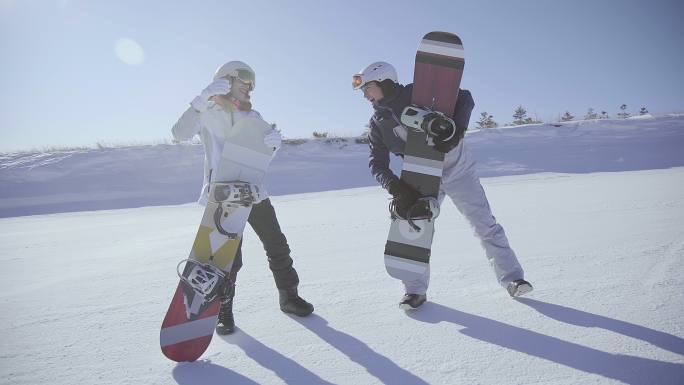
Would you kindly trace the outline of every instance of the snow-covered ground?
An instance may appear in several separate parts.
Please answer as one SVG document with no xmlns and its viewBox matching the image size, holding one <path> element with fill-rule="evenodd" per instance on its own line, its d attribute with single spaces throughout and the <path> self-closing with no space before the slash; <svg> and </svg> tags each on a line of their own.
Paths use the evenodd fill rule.
<svg viewBox="0 0 684 385">
<path fill-rule="evenodd" d="M 196 200 L 201 186 L 203 151 L 201 145 L 156 145 L 117 148 L 29 153 L 0 154 L 0 217 L 24 215 L 179 204 Z M 644 119 L 586 121 L 562 123 L 559 128 L 549 124 L 533 125 L 468 132 L 465 139 L 479 163 L 479 174 L 484 177 L 549 172 L 577 173 L 655 169 L 684 166 L 684 114 Z M 276 195 L 335 190 L 376 185 L 368 170 L 368 144 L 358 144 L 353 140 L 311 141 L 298 145 L 285 145 L 277 154 L 267 180 L 268 191 Z M 401 165 L 397 160 L 393 167 L 398 171 Z"/>
<path fill-rule="evenodd" d="M 365 145 L 335 146 L 317 143 L 282 149 L 274 169 L 309 182 L 290 185 L 315 191 L 272 197 L 301 278 L 300 293 L 317 307 L 314 315 L 301 319 L 279 312 L 275 287 L 260 243 L 248 227 L 244 246 L 245 264 L 238 281 L 235 311 L 239 331 L 233 336 L 216 337 L 199 362 L 179 364 L 167 360 L 158 349 L 159 328 L 177 281 L 175 263 L 187 255 L 202 209 L 194 203 L 175 205 L 23 216 L 14 215 L 100 208 L 113 196 L 132 207 L 148 204 L 146 199 L 164 185 L 187 189 L 191 201 L 198 187 L 178 177 L 141 184 L 147 171 L 168 169 L 168 175 L 195 170 L 199 155 L 193 146 L 163 146 L 61 154 L 5 155 L 0 166 L 2 211 L 7 218 L 0 219 L 0 260 L 4 266 L 0 293 L 0 384 L 462 384 L 684 384 L 684 213 L 684 117 L 662 117 L 657 119 L 564 124 L 560 127 L 532 126 L 473 132 L 467 138 L 482 165 L 482 175 L 523 174 L 482 178 L 497 219 L 503 224 L 535 290 L 525 299 L 513 300 L 497 285 L 476 238 L 450 201 L 443 206 L 434 242 L 429 303 L 410 314 L 396 308 L 403 288 L 384 272 L 382 252 L 389 225 L 386 194 L 366 179 Z M 326 185 L 325 166 L 337 164 L 349 174 Z M 272 178 L 271 191 L 278 192 L 278 178 Z M 92 167 L 78 167 L 79 158 Z M 124 187 L 110 192 L 106 187 Z"/>
</svg>

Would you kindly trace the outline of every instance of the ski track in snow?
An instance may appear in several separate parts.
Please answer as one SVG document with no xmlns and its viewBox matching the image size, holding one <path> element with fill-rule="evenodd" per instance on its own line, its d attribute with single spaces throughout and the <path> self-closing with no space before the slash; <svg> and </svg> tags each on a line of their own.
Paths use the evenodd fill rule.
<svg viewBox="0 0 684 385">
<path fill-rule="evenodd" d="M 277 294 L 261 244 L 248 226 L 244 243 L 245 265 L 239 274 L 235 308 L 237 334 L 215 338 L 198 362 L 177 364 L 166 359 L 159 350 L 159 328 L 178 279 L 173 268 L 188 253 L 203 209 L 194 203 L 85 212 L 81 187 L 89 190 L 97 209 L 118 196 L 136 207 L 166 186 L 186 186 L 193 200 L 200 181 L 173 177 L 178 173 L 201 172 L 201 154 L 196 146 L 154 146 L 80 152 L 63 157 L 3 155 L 1 212 L 6 216 L 55 211 L 55 207 L 78 212 L 0 218 L 0 261 L 5 266 L 0 295 L 0 384 L 439 384 L 684 384 L 684 213 L 684 170 L 681 153 L 683 117 L 664 118 L 565 124 L 560 127 L 531 126 L 474 132 L 468 138 L 473 152 L 493 156 L 495 145 L 500 149 L 498 171 L 523 174 L 481 179 L 495 213 L 536 290 L 526 298 L 512 301 L 498 284 L 471 229 L 449 200 L 444 203 L 435 234 L 428 304 L 410 314 L 396 308 L 403 287 L 384 272 L 382 251 L 389 227 L 386 192 L 356 177 L 367 176 L 365 145 L 310 143 L 280 150 L 282 174 L 308 181 L 310 190 L 328 190 L 320 163 L 350 170 L 338 182 L 352 184 L 332 191 L 299 193 L 272 197 L 300 276 L 300 293 L 317 307 L 314 314 L 304 319 L 286 315 L 278 310 Z M 586 146 L 604 149 L 608 160 L 619 154 L 637 171 L 613 170 L 597 154 L 595 167 L 617 172 L 589 172 Z M 550 172 L 575 150 L 576 172 Z M 542 138 L 551 142 L 552 151 L 540 151 Z M 625 137 L 610 143 L 611 131 L 618 131 Z M 137 182 L 151 176 L 153 188 Z M 578 138 L 599 137 L 583 146 Z M 515 154 L 523 147 L 535 153 Z M 51 202 L 37 209 L 39 200 Z"/>
</svg>

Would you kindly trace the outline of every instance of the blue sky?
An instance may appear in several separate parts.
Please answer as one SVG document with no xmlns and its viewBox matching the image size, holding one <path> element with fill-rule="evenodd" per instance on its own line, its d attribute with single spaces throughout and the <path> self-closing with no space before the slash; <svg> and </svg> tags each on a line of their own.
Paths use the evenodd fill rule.
<svg viewBox="0 0 684 385">
<path fill-rule="evenodd" d="M 248 62 L 258 74 L 252 101 L 267 121 L 276 122 L 286 137 L 310 137 L 313 131 L 326 131 L 341 135 L 361 134 L 372 110 L 359 93 L 350 88 L 351 75 L 372 61 L 383 60 L 395 65 L 402 83 L 411 82 L 415 50 L 421 37 L 431 30 L 443 30 L 458 34 L 463 40 L 467 59 L 462 86 L 472 91 L 476 104 L 470 126 L 486 110 L 500 123 L 511 122 L 514 108 L 520 104 L 527 108 L 528 114 L 549 122 L 567 110 L 582 117 L 589 107 L 615 115 L 623 102 L 633 114 L 643 105 L 654 113 L 684 112 L 684 27 L 680 21 L 684 8 L 678 1 L 545 1 L 541 0 L 463 1 L 176 1 L 40 1 L 0 0 L 0 151 L 57 146 L 76 146 L 103 143 L 146 143 L 170 137 L 170 128 L 189 103 L 209 82 L 216 68 L 230 59 Z M 117 57 L 116 46 L 124 38 L 138 43 L 143 52 L 129 51 Z"/>
</svg>

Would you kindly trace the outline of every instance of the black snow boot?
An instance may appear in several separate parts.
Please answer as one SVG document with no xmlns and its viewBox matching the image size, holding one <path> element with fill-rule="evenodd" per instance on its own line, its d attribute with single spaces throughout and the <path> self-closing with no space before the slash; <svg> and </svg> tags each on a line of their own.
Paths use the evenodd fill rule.
<svg viewBox="0 0 684 385">
<path fill-rule="evenodd" d="M 233 301 L 235 293 L 235 288 L 234 284 L 227 284 L 226 292 L 220 297 L 220 307 L 218 317 L 218 323 L 216 327 L 216 334 L 223 335 L 231 334 L 235 331 L 235 326 L 233 314 Z"/>
<path fill-rule="evenodd" d="M 302 317 L 307 316 L 312 313 L 314 309 L 313 305 L 309 303 L 298 295 L 297 288 L 284 290 L 279 289 L 279 299 L 280 309 L 284 312 L 293 314 Z"/>
<path fill-rule="evenodd" d="M 415 309 L 419 307 L 426 302 L 426 294 L 410 294 L 406 293 L 399 304 L 399 307 L 404 310 L 411 310 Z"/>
<path fill-rule="evenodd" d="M 532 285 L 524 279 L 518 279 L 513 281 L 507 285 L 507 290 L 510 296 L 514 298 L 519 297 L 523 295 L 532 291 L 533 289 Z"/>
</svg>

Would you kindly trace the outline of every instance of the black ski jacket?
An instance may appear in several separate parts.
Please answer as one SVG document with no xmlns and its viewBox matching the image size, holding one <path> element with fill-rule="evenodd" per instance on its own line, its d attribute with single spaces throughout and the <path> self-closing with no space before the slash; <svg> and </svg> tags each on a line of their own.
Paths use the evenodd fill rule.
<svg viewBox="0 0 684 385">
<path fill-rule="evenodd" d="M 373 176 L 386 190 L 391 180 L 399 178 L 391 171 L 390 166 L 389 152 L 403 157 L 405 141 L 396 135 L 394 128 L 401 124 L 399 118 L 404 108 L 410 104 L 413 84 L 399 85 L 391 95 L 386 96 L 374 107 L 375 111 L 369 122 L 368 140 L 370 149 L 369 166 Z M 457 126 L 467 128 L 474 103 L 472 96 L 468 90 L 460 89 L 458 99 L 452 118 Z"/>
</svg>

